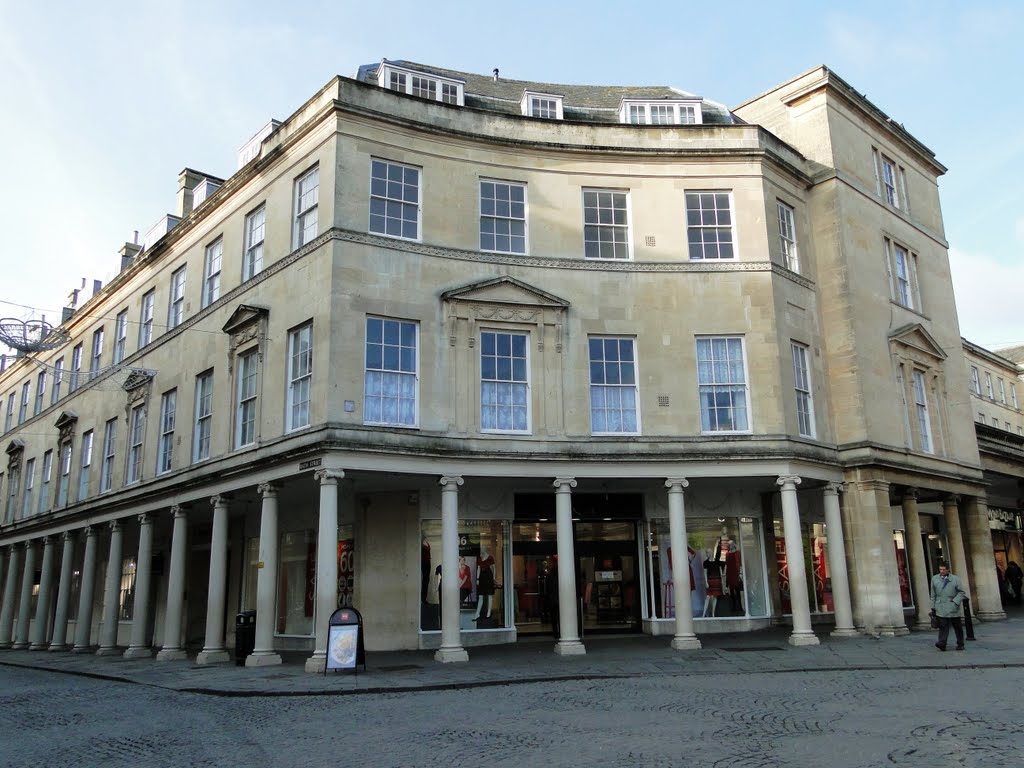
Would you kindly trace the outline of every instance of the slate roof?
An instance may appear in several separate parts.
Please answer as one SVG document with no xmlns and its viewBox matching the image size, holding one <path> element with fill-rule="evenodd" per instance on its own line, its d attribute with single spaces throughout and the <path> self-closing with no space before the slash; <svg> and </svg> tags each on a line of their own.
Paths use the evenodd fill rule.
<svg viewBox="0 0 1024 768">
<path fill-rule="evenodd" d="M 520 103 L 525 90 L 563 96 L 563 116 L 568 121 L 619 123 L 618 110 L 622 98 L 652 101 L 667 99 L 700 99 L 704 124 L 731 124 L 744 122 L 735 116 L 723 105 L 669 86 L 615 86 L 559 84 L 524 81 L 463 72 L 402 60 L 386 60 L 391 64 L 407 69 L 463 81 L 465 106 L 512 115 L 521 115 Z M 360 66 L 355 79 L 376 85 L 376 73 L 381 63 Z"/>
<path fill-rule="evenodd" d="M 1019 365 L 1024 364 L 1024 345 L 1016 345 L 992 350 L 1001 356 L 1010 360 L 1018 364 Z"/>
</svg>

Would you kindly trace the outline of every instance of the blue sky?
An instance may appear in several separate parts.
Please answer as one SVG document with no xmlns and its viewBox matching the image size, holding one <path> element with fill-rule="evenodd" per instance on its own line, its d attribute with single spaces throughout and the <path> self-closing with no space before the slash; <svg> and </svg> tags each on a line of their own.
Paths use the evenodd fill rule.
<svg viewBox="0 0 1024 768">
<path fill-rule="evenodd" d="M 1024 342 L 1024 319 L 1016 313 L 1024 280 L 1024 104 L 1017 84 L 1024 69 L 1024 3 L 864 2 L 844 8 L 821 2 L 729 3 L 462 2 L 236 2 L 31 2 L 0 0 L 0 161 L 8 176 L 0 191 L 0 302 L 0 316 L 59 315 L 59 308 L 82 278 L 110 279 L 118 266 L 117 249 L 174 208 L 178 172 L 186 165 L 224 178 L 235 171 L 237 148 L 271 117 L 284 118 L 336 74 L 352 76 L 360 64 L 398 57 L 483 74 L 497 67 L 508 78 L 567 83 L 668 84 L 734 106 L 818 64 L 826 64 L 921 140 L 950 169 L 940 187 L 963 336 L 989 347 Z"/>
</svg>

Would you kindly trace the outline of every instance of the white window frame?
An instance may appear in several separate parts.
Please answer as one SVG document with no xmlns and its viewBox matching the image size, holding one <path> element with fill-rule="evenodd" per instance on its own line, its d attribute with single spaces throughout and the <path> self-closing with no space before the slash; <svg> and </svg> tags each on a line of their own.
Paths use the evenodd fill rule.
<svg viewBox="0 0 1024 768">
<path fill-rule="evenodd" d="M 153 341 L 153 326 L 155 302 L 155 289 L 149 291 L 142 296 L 140 314 L 139 345 L 139 349 L 141 349 Z"/>
<path fill-rule="evenodd" d="M 92 380 L 98 376 L 101 366 L 105 332 L 105 328 L 101 327 L 94 331 L 92 339 L 89 374 L 89 379 Z"/>
<path fill-rule="evenodd" d="M 196 378 L 195 411 L 194 409 L 195 419 L 192 456 L 193 462 L 198 462 L 209 458 L 211 454 L 213 398 L 213 369 L 200 373 Z"/>
<path fill-rule="evenodd" d="M 94 443 L 94 430 L 89 430 L 83 433 L 82 440 L 82 447 L 79 476 L 77 500 L 81 501 L 88 498 L 88 490 Z"/>
<path fill-rule="evenodd" d="M 798 423 L 798 435 L 811 438 L 816 438 L 816 425 L 814 412 L 812 386 L 809 363 L 808 346 L 794 341 L 791 345 L 791 350 Z"/>
<path fill-rule="evenodd" d="M 600 188 L 582 187 L 583 236 L 583 254 L 585 259 L 592 261 L 631 261 L 633 257 L 631 221 L 631 198 L 629 190 Z M 603 240 L 601 235 L 605 232 L 612 232 L 612 241 Z M 624 217 L 624 223 L 615 220 L 620 209 Z M 620 233 L 624 233 L 624 243 L 615 237 Z M 625 246 L 625 255 L 619 255 L 620 246 Z M 605 255 L 610 247 L 612 255 Z"/>
<path fill-rule="evenodd" d="M 882 152 L 878 152 L 877 156 L 879 164 L 879 176 L 882 197 L 887 203 L 897 209 L 902 209 L 900 183 L 900 168 L 896 162 Z"/>
<path fill-rule="evenodd" d="M 625 99 L 620 103 L 619 114 L 619 121 L 624 124 L 643 125 L 680 125 L 703 124 L 702 103 L 699 99 L 693 100 L 666 100 L 648 101 Z M 655 112 L 653 108 L 657 108 L 657 113 L 664 114 L 668 107 L 671 117 L 669 121 L 655 120 Z"/>
<path fill-rule="evenodd" d="M 564 97 L 560 95 L 526 90 L 523 95 L 520 104 L 521 112 L 524 116 L 550 120 L 564 120 Z"/>
<path fill-rule="evenodd" d="M 293 248 L 299 248 L 316 238 L 319 230 L 319 166 L 315 165 L 294 180 L 293 223 Z"/>
<path fill-rule="evenodd" d="M 523 330 L 501 330 L 486 328 L 480 331 L 480 353 L 478 357 L 480 390 L 479 405 L 480 428 L 482 433 L 505 434 L 532 434 L 532 401 L 530 332 Z M 489 421 L 484 415 L 485 407 L 493 408 L 495 412 L 494 424 L 498 423 L 498 408 L 506 405 L 510 410 L 512 428 L 504 428 L 484 425 Z M 509 337 L 509 354 L 510 372 L 509 376 L 502 376 L 498 370 L 499 359 L 506 357 L 499 349 L 499 337 Z M 495 376 L 485 378 L 485 353 L 488 348 L 486 336 L 494 336 L 495 353 L 486 357 L 494 357 Z M 520 428 L 515 427 L 518 406 L 514 402 L 516 389 L 520 389 L 524 392 L 525 408 L 525 426 Z M 514 360 L 524 360 L 524 376 L 520 378 L 516 376 Z M 499 387 L 506 387 L 509 395 L 507 403 L 502 403 L 497 391 Z M 516 338 L 523 338 L 523 355 L 515 355 Z M 488 392 L 491 387 L 494 391 Z"/>
<path fill-rule="evenodd" d="M 259 357 L 258 349 L 252 348 L 239 355 L 237 360 L 236 409 L 234 447 L 240 448 L 257 443 L 257 437 L 258 409 Z"/>
<path fill-rule="evenodd" d="M 25 519 L 29 516 L 32 506 L 32 500 L 34 491 L 35 479 L 35 470 L 36 460 L 34 457 L 26 460 L 24 493 L 22 501 L 21 519 Z"/>
<path fill-rule="evenodd" d="M 128 310 L 126 309 L 116 315 L 115 324 L 115 337 L 113 351 L 112 363 L 116 365 L 122 362 L 126 355 L 127 323 Z"/>
<path fill-rule="evenodd" d="M 795 220 L 795 211 L 793 207 L 777 199 L 777 208 L 781 251 L 783 265 L 795 273 L 800 273 L 799 254 L 797 244 Z"/>
<path fill-rule="evenodd" d="M 56 404 L 60 398 L 60 391 L 63 379 L 64 369 L 64 358 L 62 357 L 54 362 L 54 370 L 51 391 L 51 405 Z"/>
<path fill-rule="evenodd" d="M 100 493 L 110 491 L 113 487 L 114 472 L 116 457 L 116 446 L 117 418 L 106 421 L 103 445 L 103 457 L 101 462 Z"/>
<path fill-rule="evenodd" d="M 1005 405 L 1007 402 L 1006 395 L 1004 379 L 998 377 L 999 399 L 1000 403 Z"/>
<path fill-rule="evenodd" d="M 38 372 L 36 387 L 36 395 L 33 415 L 37 415 L 44 409 L 46 382 L 46 371 L 45 370 Z"/>
<path fill-rule="evenodd" d="M 286 409 L 286 432 L 309 426 L 312 390 L 313 360 L 312 336 L 313 328 L 312 321 L 292 330 L 289 334 L 287 375 L 288 379 Z"/>
<path fill-rule="evenodd" d="M 528 208 L 527 187 L 525 183 L 487 178 L 481 178 L 479 186 L 480 228 L 480 250 L 486 252 L 524 255 L 528 253 L 528 229 L 527 218 Z M 522 242 L 521 250 L 514 246 L 519 238 Z M 516 234 L 517 224 L 521 224 L 522 234 Z M 507 239 L 508 248 L 499 247 Z M 484 195 L 489 187 L 491 194 L 490 198 Z M 522 200 L 513 199 L 520 192 Z M 493 242 L 485 243 L 485 237 L 489 237 Z M 521 216 L 516 215 L 521 207 Z M 485 232 L 488 227 L 491 231 Z"/>
<path fill-rule="evenodd" d="M 49 489 L 52 477 L 53 454 L 53 450 L 46 450 L 43 456 L 43 461 L 41 469 L 40 486 L 40 492 L 38 498 L 37 513 L 42 514 L 47 511 L 49 502 Z"/>
<path fill-rule="evenodd" d="M 24 424 L 28 417 L 28 411 L 30 400 L 30 396 L 31 380 L 26 380 L 22 386 L 21 399 L 19 407 L 18 425 Z"/>
<path fill-rule="evenodd" d="M 974 394 L 981 396 L 982 393 L 981 386 L 979 369 L 975 366 L 971 365 L 971 376 L 972 380 L 971 383 Z"/>
<path fill-rule="evenodd" d="M 402 319 L 378 316 L 367 316 L 365 324 L 364 361 L 364 424 L 406 428 L 417 428 L 419 424 L 418 416 L 419 396 L 419 355 L 420 343 L 418 322 Z M 385 400 L 393 400 L 396 417 L 392 419 L 385 419 Z M 403 419 L 403 404 L 412 399 L 411 418 Z M 385 386 L 392 385 L 397 396 L 385 399 Z M 411 389 L 411 398 L 405 396 Z"/>
<path fill-rule="evenodd" d="M 733 194 L 731 190 L 710 190 L 687 190 L 684 194 L 688 250 L 688 256 L 691 261 L 734 261 L 739 257 L 736 237 Z M 727 224 L 720 221 L 723 210 L 718 206 L 723 196 L 727 204 L 724 211 L 728 218 Z M 708 239 L 706 233 L 716 232 L 714 239 Z M 731 252 L 727 255 L 721 255 L 726 248 Z M 728 234 L 727 240 L 721 237 L 724 233 Z"/>
<path fill-rule="evenodd" d="M 13 421 L 15 408 L 16 396 L 16 392 L 11 392 L 8 397 L 4 431 L 6 432 L 11 430 L 15 426 Z"/>
<path fill-rule="evenodd" d="M 158 445 L 156 473 L 158 475 L 171 471 L 173 467 L 173 459 L 174 437 L 176 422 L 176 388 L 164 393 L 161 398 L 160 421 L 160 435 Z"/>
<path fill-rule="evenodd" d="M 752 434 L 753 416 L 744 336 L 738 335 L 696 336 L 697 384 L 702 434 Z M 735 397 L 737 388 L 743 400 L 742 409 L 746 418 L 746 425 L 736 429 L 738 407 L 734 404 L 719 409 L 717 398 L 719 394 L 727 395 L 731 398 Z M 725 379 L 718 380 L 714 364 L 720 360 L 715 354 L 717 341 L 725 341 L 727 357 L 722 360 L 730 368 Z M 742 381 L 735 381 L 733 366 L 728 356 L 735 343 L 738 343 L 742 360 Z M 717 413 L 721 410 L 731 414 L 729 418 L 733 428 L 719 428 L 714 425 L 718 422 Z M 705 394 L 710 394 L 716 398 L 714 409 L 705 411 Z M 707 360 L 702 361 L 701 344 L 707 344 L 710 355 Z M 711 378 L 704 380 L 702 370 L 711 371 Z M 706 363 L 702 369 L 702 362 Z"/>
<path fill-rule="evenodd" d="M 379 87 L 413 96 L 413 77 L 421 79 L 433 80 L 436 84 L 434 97 L 436 101 L 460 106 L 464 106 L 464 81 L 396 66 L 387 62 L 383 62 L 378 69 L 377 76 Z M 428 100 L 425 96 L 417 95 L 416 97 Z M 454 99 L 452 98 L 454 88 Z"/>
<path fill-rule="evenodd" d="M 591 434 L 596 436 L 641 435 L 639 380 L 636 337 L 595 335 L 588 337 L 589 395 L 591 422 Z M 597 410 L 605 413 L 604 429 L 598 429 L 595 417 Z M 607 416 L 618 413 L 618 428 L 608 428 L 615 426 Z M 628 428 L 627 413 L 632 413 L 633 429 Z M 628 349 L 629 359 L 624 359 L 623 354 Z M 632 408 L 628 407 L 628 400 L 632 397 Z"/>
<path fill-rule="evenodd" d="M 224 242 L 222 236 L 206 246 L 204 253 L 204 269 L 202 307 L 204 308 L 217 301 L 220 296 L 220 280 L 222 267 Z"/>
<path fill-rule="evenodd" d="M 245 252 L 243 256 L 243 271 L 242 278 L 244 282 L 248 280 L 263 270 L 263 258 L 266 224 L 266 207 L 265 203 L 259 206 L 247 215 L 245 219 Z"/>
<path fill-rule="evenodd" d="M 73 349 L 72 354 L 71 377 L 69 385 L 69 393 L 77 390 L 81 383 L 81 367 L 82 363 L 83 343 L 78 343 Z"/>
<path fill-rule="evenodd" d="M 184 321 L 184 308 L 186 277 L 186 271 L 187 265 L 183 265 L 172 273 L 170 281 L 170 291 L 168 309 L 168 320 L 167 324 L 168 330 L 175 328 Z"/>
<path fill-rule="evenodd" d="M 422 237 L 422 221 L 423 175 L 421 167 L 371 156 L 369 188 L 369 215 L 368 232 L 391 238 L 420 242 Z M 406 226 L 409 221 L 404 214 L 415 208 L 415 233 L 409 236 Z M 399 221 L 398 234 L 391 230 L 390 222 Z M 415 189 L 415 199 L 406 199 L 408 189 Z M 392 179 L 392 169 L 400 171 L 401 179 Z M 415 174 L 415 184 L 409 181 L 409 173 Z"/>
<path fill-rule="evenodd" d="M 126 457 L 125 485 L 129 485 L 142 480 L 143 454 L 145 431 L 145 405 L 141 404 L 132 408 L 129 419 L 128 446 Z"/>
<path fill-rule="evenodd" d="M 891 287 L 892 299 L 896 304 L 916 312 L 920 312 L 920 300 L 916 270 L 916 255 L 907 247 L 889 238 L 885 238 L 886 255 L 891 277 Z"/>
<path fill-rule="evenodd" d="M 915 368 L 912 372 L 912 387 L 914 395 L 915 409 L 915 415 L 918 427 L 917 439 L 921 450 L 927 453 L 935 453 L 929 413 L 927 393 L 927 384 L 925 378 L 925 372 Z"/>
<path fill-rule="evenodd" d="M 1015 383 L 1011 382 L 1010 384 L 1011 400 L 1013 408 L 1019 410 L 1019 403 L 1016 390 Z"/>
<path fill-rule="evenodd" d="M 993 383 L 993 379 L 991 373 L 986 371 L 985 373 L 986 385 L 987 397 L 991 400 L 995 400 L 994 388 Z"/>
</svg>

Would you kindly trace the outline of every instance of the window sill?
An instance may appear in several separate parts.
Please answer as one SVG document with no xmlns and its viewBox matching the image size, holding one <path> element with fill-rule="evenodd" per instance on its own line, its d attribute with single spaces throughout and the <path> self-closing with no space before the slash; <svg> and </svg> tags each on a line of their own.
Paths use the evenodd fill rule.
<svg viewBox="0 0 1024 768">
<path fill-rule="evenodd" d="M 377 232 L 372 230 L 368 230 L 368 233 L 374 235 L 390 239 L 407 242 L 422 243 L 422 238 L 420 237 L 412 238 L 388 234 L 381 232 Z"/>
</svg>

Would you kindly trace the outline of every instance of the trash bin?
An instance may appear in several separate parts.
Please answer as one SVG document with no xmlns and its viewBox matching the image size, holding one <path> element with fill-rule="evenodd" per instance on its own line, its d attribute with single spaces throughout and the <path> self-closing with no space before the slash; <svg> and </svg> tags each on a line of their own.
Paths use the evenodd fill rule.
<svg viewBox="0 0 1024 768">
<path fill-rule="evenodd" d="M 245 658 L 253 652 L 255 646 L 256 610 L 242 611 L 236 615 L 235 638 L 235 657 L 236 665 L 242 666 L 245 662 Z"/>
</svg>

